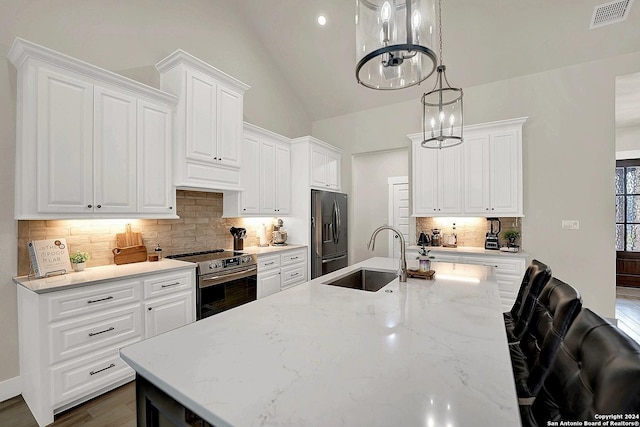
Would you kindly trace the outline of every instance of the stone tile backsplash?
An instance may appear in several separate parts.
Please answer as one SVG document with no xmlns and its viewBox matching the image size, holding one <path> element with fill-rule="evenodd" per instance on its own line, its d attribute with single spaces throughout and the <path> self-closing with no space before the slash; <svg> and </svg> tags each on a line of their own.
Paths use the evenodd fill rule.
<svg viewBox="0 0 640 427">
<path fill-rule="evenodd" d="M 18 275 L 25 275 L 29 273 L 30 261 L 27 249 L 27 241 L 62 237 L 66 239 L 70 253 L 79 250 L 90 253 L 91 258 L 86 265 L 90 266 L 113 264 L 112 250 L 116 247 L 116 234 L 125 232 L 125 224 L 131 224 L 132 231 L 142 233 L 143 241 L 149 253 L 160 243 L 164 255 L 221 248 L 229 249 L 233 247 L 233 238 L 228 230 L 233 226 L 247 228 L 247 237 L 244 242 L 245 247 L 258 245 L 257 228 L 265 222 L 269 233 L 274 218 L 222 218 L 223 195 L 219 193 L 198 192 L 178 190 L 176 208 L 179 219 L 88 220 L 27 220 L 18 221 Z"/>
<path fill-rule="evenodd" d="M 473 217 L 445 217 L 447 218 L 436 217 L 430 218 L 420 217 L 416 219 L 416 240 L 422 231 L 431 236 L 431 229 L 438 228 L 442 230 L 441 233 L 448 234 L 452 232 L 454 222 L 456 227 L 456 232 L 458 239 L 458 246 L 484 247 L 486 231 L 489 231 L 489 224 L 485 218 Z M 499 237 L 501 246 L 506 245 L 506 241 L 502 236 L 502 232 L 509 230 L 513 230 L 521 232 L 521 218 L 501 217 L 501 231 Z M 522 247 L 522 237 L 516 242 Z M 409 244 L 415 245 L 416 241 Z"/>
</svg>

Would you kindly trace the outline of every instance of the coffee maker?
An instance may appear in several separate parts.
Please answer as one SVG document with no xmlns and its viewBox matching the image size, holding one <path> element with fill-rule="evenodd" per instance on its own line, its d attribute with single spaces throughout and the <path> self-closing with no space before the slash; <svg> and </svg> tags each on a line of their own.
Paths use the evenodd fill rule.
<svg viewBox="0 0 640 427">
<path fill-rule="evenodd" d="M 501 230 L 501 223 L 499 218 L 487 218 L 487 222 L 489 223 L 489 231 L 487 231 L 485 241 L 485 249 L 495 250 L 499 250 L 499 234 Z"/>
</svg>

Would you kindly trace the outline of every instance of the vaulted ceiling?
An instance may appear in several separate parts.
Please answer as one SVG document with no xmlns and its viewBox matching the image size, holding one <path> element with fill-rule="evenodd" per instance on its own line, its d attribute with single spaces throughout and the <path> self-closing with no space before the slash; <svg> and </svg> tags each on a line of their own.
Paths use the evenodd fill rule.
<svg viewBox="0 0 640 427">
<path fill-rule="evenodd" d="M 634 52 L 640 51 L 640 4 L 632 7 L 625 21 L 589 30 L 594 7 L 608 0 L 442 0 L 444 59 L 449 80 L 454 86 L 467 87 Z M 277 63 L 282 73 L 302 100 L 312 121 L 413 99 L 417 102 L 422 94 L 434 87 L 434 75 L 420 86 L 396 91 L 375 91 L 357 84 L 355 76 L 355 0 L 234 0 L 265 49 Z M 328 23 L 323 28 L 316 24 L 316 16 L 321 13 L 327 15 Z"/>
</svg>

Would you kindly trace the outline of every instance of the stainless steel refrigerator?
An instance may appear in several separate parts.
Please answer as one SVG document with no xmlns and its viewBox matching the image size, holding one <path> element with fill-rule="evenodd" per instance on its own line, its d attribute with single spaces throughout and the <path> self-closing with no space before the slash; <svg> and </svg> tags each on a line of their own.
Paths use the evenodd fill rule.
<svg viewBox="0 0 640 427">
<path fill-rule="evenodd" d="M 347 266 L 348 262 L 347 243 L 347 194 L 316 190 L 312 190 L 311 197 L 311 278 L 315 278 Z"/>
</svg>

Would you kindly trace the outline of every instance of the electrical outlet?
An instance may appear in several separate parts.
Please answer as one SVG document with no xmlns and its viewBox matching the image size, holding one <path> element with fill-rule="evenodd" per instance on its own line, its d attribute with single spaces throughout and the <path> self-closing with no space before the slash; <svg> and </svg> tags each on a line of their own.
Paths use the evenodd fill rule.
<svg viewBox="0 0 640 427">
<path fill-rule="evenodd" d="M 562 229 L 575 230 L 579 229 L 579 221 L 577 220 L 562 220 Z"/>
</svg>

